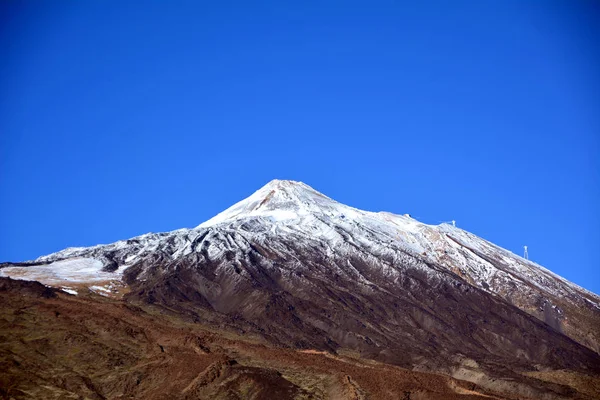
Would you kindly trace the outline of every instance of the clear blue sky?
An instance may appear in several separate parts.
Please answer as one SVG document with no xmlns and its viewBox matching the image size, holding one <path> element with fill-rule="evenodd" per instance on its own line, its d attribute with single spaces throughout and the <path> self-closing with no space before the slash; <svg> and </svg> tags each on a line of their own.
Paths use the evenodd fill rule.
<svg viewBox="0 0 600 400">
<path fill-rule="evenodd" d="M 529 245 L 531 258 L 557 273 L 600 294 L 600 7 L 597 2 L 559 1 L 470 1 L 427 2 L 377 1 L 372 2 L 326 1 L 221 2 L 5 1 L 0 6 L 0 261 L 31 259 L 67 247 L 107 243 L 144 233 L 193 227 L 246 196 L 273 178 L 301 180 L 342 203 L 368 210 L 408 213 L 429 224 L 456 219 L 459 226 L 520 254 L 524 244 Z"/>
</svg>

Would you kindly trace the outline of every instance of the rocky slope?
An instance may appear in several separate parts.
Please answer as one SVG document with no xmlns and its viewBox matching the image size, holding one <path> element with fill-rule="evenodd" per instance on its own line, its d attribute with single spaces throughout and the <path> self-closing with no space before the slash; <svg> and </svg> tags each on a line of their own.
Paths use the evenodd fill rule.
<svg viewBox="0 0 600 400">
<path fill-rule="evenodd" d="M 357 399 L 372 398 L 487 399 L 498 394 L 467 382 L 438 375 L 411 371 L 387 365 L 363 361 L 352 357 L 271 347 L 256 337 L 211 329 L 174 318 L 148 313 L 137 307 L 94 295 L 71 296 L 37 283 L 0 278 L 0 379 L 0 399 L 131 399 L 265 399 Z"/>
<path fill-rule="evenodd" d="M 583 377 L 600 375 L 600 298 L 541 267 L 447 223 L 437 226 L 425 225 L 407 216 L 362 211 L 340 204 L 304 184 L 290 181 L 272 181 L 254 194 L 194 229 L 184 229 L 167 233 L 149 234 L 108 245 L 69 249 L 20 264 L 2 263 L 1 275 L 22 279 L 33 279 L 74 293 L 92 291 L 144 307 L 151 305 L 180 318 L 257 336 L 277 345 L 335 353 L 351 350 L 362 358 L 416 370 L 443 373 L 510 396 L 537 398 L 566 398 L 582 395 L 572 386 L 551 385 L 539 375 L 563 370 Z"/>
</svg>

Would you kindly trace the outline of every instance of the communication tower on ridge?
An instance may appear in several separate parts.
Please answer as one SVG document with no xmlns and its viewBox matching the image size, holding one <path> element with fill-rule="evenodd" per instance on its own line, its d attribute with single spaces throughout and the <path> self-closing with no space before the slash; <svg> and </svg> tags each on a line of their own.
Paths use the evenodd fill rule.
<svg viewBox="0 0 600 400">
<path fill-rule="evenodd" d="M 524 258 L 528 260 L 528 246 L 525 245 L 524 248 Z"/>
</svg>

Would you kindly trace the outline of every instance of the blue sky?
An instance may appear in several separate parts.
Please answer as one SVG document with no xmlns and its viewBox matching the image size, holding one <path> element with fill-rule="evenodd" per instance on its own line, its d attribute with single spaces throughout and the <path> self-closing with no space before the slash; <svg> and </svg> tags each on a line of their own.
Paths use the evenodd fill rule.
<svg viewBox="0 0 600 400">
<path fill-rule="evenodd" d="M 371 2 L 157 2 L 2 2 L 0 15 L 0 261 L 31 259 L 67 247 L 107 243 L 144 233 L 196 226 L 275 178 L 301 180 L 339 201 L 366 210 L 408 213 L 429 224 L 456 219 L 459 226 L 520 254 L 527 243 L 532 259 L 581 286 L 600 294 L 600 80 L 599 3 L 571 1 L 509 1 Z"/>
</svg>

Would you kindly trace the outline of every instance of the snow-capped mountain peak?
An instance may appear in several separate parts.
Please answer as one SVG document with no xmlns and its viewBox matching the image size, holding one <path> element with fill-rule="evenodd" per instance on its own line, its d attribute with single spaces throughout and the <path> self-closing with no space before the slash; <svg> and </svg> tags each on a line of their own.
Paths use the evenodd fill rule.
<svg viewBox="0 0 600 400">
<path fill-rule="evenodd" d="M 359 283 L 367 290 L 378 288 L 393 293 L 408 274 L 415 274 L 440 282 L 467 284 L 510 303 L 545 322 L 568 332 L 577 340 L 596 351 L 600 351 L 600 334 L 585 333 L 586 322 L 600 315 L 600 297 L 583 289 L 539 266 L 468 232 L 448 224 L 430 225 L 422 223 L 406 215 L 364 211 L 340 203 L 320 193 L 304 183 L 285 180 L 273 180 L 246 198 L 193 229 L 182 229 L 166 233 L 148 234 L 110 244 L 84 248 L 70 248 L 26 263 L 0 264 L 0 275 L 39 281 L 61 287 L 100 287 L 105 288 L 124 283 L 142 285 L 153 277 L 180 272 L 218 276 L 235 286 L 269 271 L 279 277 L 279 285 L 288 289 L 304 283 L 295 281 L 296 277 L 318 273 L 319 279 L 332 276 L 346 276 Z M 221 289 L 214 287 L 207 296 L 214 302 L 220 301 Z M 259 273 L 253 270 L 256 264 L 266 268 Z"/>
<path fill-rule="evenodd" d="M 249 217 L 265 217 L 274 220 L 285 220 L 298 218 L 310 214 L 320 214 L 338 209 L 343 206 L 304 183 L 296 181 L 274 179 L 248 197 L 196 227 L 202 228 Z"/>
</svg>

